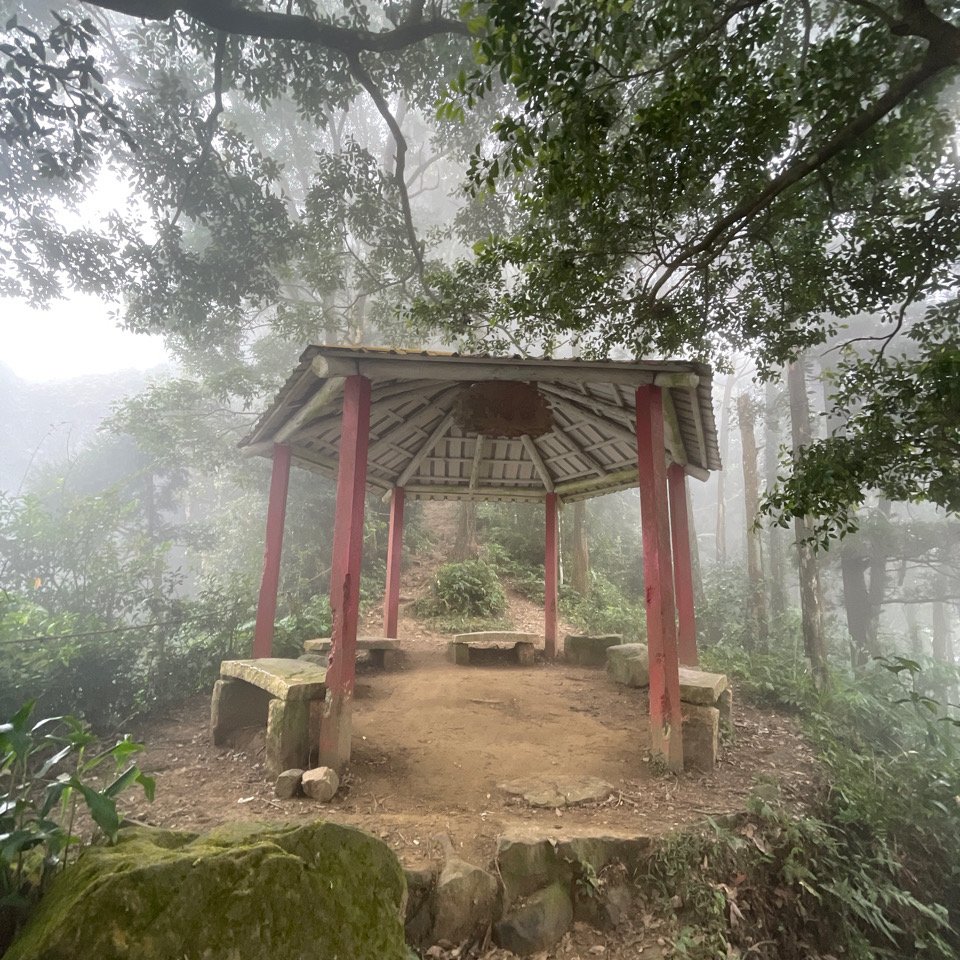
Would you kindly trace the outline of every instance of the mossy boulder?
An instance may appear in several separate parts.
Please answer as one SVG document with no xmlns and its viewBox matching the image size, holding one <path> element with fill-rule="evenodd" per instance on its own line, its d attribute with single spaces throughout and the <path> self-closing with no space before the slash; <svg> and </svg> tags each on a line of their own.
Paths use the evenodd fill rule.
<svg viewBox="0 0 960 960">
<path fill-rule="evenodd" d="M 406 882 L 398 860 L 383 842 L 358 830 L 326 822 L 290 826 L 232 825 L 203 836 L 138 828 L 122 831 L 118 845 L 89 849 L 55 881 L 4 960 L 74 960 L 80 956 L 106 960 L 240 960 L 391 960 L 406 960 L 403 919 Z"/>
</svg>

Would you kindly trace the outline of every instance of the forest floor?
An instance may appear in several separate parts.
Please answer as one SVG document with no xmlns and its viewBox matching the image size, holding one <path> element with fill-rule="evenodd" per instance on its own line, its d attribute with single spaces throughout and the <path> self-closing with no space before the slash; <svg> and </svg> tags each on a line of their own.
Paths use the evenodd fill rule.
<svg viewBox="0 0 960 960">
<path fill-rule="evenodd" d="M 735 704 L 736 741 L 724 747 L 718 768 L 709 774 L 664 775 L 650 760 L 646 692 L 615 685 L 602 669 L 543 662 L 531 667 L 508 665 L 458 667 L 444 658 L 448 637 L 432 632 L 421 622 L 402 614 L 399 635 L 404 652 L 399 669 L 382 672 L 358 666 L 351 765 L 335 801 L 322 806 L 309 799 L 277 800 L 264 769 L 264 732 L 259 729 L 244 730 L 231 747 L 214 747 L 209 734 L 209 695 L 197 695 L 166 716 L 154 716 L 134 733 L 148 745 L 140 765 L 157 779 L 157 797 L 151 805 L 131 792 L 122 799 L 124 815 L 171 829 L 204 830 L 228 821 L 251 819 L 297 821 L 323 817 L 361 827 L 385 839 L 408 865 L 434 856 L 436 834 L 447 834 L 463 858 L 484 865 L 492 858 L 499 835 L 513 830 L 529 835 L 653 835 L 709 817 L 740 811 L 756 785 L 775 780 L 787 801 L 801 801 L 812 792 L 815 770 L 810 751 L 791 718 Z M 533 808 L 502 791 L 499 785 L 522 777 L 599 778 L 616 787 L 605 802 L 554 809 Z M 512 596 L 510 615 L 517 629 L 543 629 L 535 605 Z"/>
</svg>

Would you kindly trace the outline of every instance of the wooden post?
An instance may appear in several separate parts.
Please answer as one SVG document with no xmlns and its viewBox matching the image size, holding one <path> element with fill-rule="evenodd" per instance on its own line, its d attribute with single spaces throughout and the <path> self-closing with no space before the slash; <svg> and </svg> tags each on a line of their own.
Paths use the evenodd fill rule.
<svg viewBox="0 0 960 960">
<path fill-rule="evenodd" d="M 661 388 L 650 385 L 638 387 L 636 394 L 636 432 L 642 532 L 648 650 L 651 748 L 663 756 L 669 769 L 679 772 L 683 767 L 682 724 L 679 694 L 679 661 L 677 643 L 664 442 L 663 403 Z"/>
<path fill-rule="evenodd" d="M 557 651 L 558 578 L 559 555 L 558 544 L 558 515 L 557 494 L 550 492 L 545 495 L 545 579 L 544 583 L 545 601 L 544 617 L 545 647 L 545 655 L 550 658 L 556 657 Z"/>
<path fill-rule="evenodd" d="M 671 464 L 667 471 L 669 495 L 674 575 L 674 586 L 677 610 L 678 649 L 679 663 L 695 668 L 698 664 L 692 560 L 685 471 L 682 465 Z"/>
<path fill-rule="evenodd" d="M 283 536 L 291 458 L 290 447 L 284 444 L 275 444 L 273 450 L 273 463 L 268 504 L 263 570 L 259 595 L 252 654 L 254 658 L 271 657 L 276 610 Z"/>
<path fill-rule="evenodd" d="M 389 524 L 386 569 L 386 583 L 384 603 L 384 635 L 389 638 L 397 638 L 400 576 L 404 515 L 405 489 L 396 485 L 392 491 Z"/>
<path fill-rule="evenodd" d="M 328 667 L 326 699 L 320 728 L 319 763 L 340 770 L 350 759 L 352 708 L 359 606 L 359 587 L 363 534 L 371 389 L 370 380 L 358 374 L 346 378 L 344 384 L 331 576 L 332 641 Z"/>
</svg>

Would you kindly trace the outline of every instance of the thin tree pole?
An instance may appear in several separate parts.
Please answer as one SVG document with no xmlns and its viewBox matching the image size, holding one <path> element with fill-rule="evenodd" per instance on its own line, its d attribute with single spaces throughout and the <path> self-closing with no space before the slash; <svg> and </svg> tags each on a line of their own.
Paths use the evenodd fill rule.
<svg viewBox="0 0 960 960">
<path fill-rule="evenodd" d="M 738 417 L 740 429 L 743 466 L 745 519 L 745 536 L 748 580 L 749 586 L 749 611 L 752 639 L 760 649 L 766 649 L 768 638 L 768 622 L 760 554 L 760 534 L 755 525 L 759 514 L 759 482 L 757 466 L 758 452 L 755 435 L 756 411 L 751 397 L 745 393 L 739 395 L 737 403 Z"/>
<path fill-rule="evenodd" d="M 717 475 L 717 501 L 715 551 L 715 559 L 718 564 L 724 564 L 726 560 L 725 483 L 725 471 L 721 470 Z M 726 377 L 721 403 L 719 437 L 719 445 L 721 462 L 726 463 L 729 445 L 729 410 L 731 402 L 735 377 L 733 372 Z"/>
<path fill-rule="evenodd" d="M 786 609 L 786 590 L 784 580 L 783 547 L 780 527 L 772 522 L 768 525 L 767 540 L 767 564 L 766 579 L 769 586 L 771 619 L 775 623 L 784 616 Z M 773 382 L 767 382 L 765 393 L 764 432 L 764 468 L 766 487 L 769 492 L 776 485 L 779 461 L 780 427 L 778 408 L 779 391 Z"/>
<path fill-rule="evenodd" d="M 794 522 L 798 561 L 803 637 L 805 650 L 815 683 L 820 688 L 826 683 L 828 670 L 822 611 L 822 593 L 817 559 L 812 541 L 812 525 L 808 517 L 797 517 Z M 795 462 L 801 449 L 810 444 L 812 438 L 805 366 L 802 357 L 788 366 L 788 386 L 790 401 L 792 442 Z"/>
</svg>

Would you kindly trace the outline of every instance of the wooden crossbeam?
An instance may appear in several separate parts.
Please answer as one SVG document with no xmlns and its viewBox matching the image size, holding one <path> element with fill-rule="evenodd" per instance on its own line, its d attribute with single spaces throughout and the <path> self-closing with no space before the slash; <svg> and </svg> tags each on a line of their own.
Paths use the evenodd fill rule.
<svg viewBox="0 0 960 960">
<path fill-rule="evenodd" d="M 520 438 L 524 448 L 530 457 L 546 491 L 550 493 L 554 492 L 554 483 L 546 464 L 537 447 L 533 439 L 529 435 L 525 434 Z"/>
</svg>

